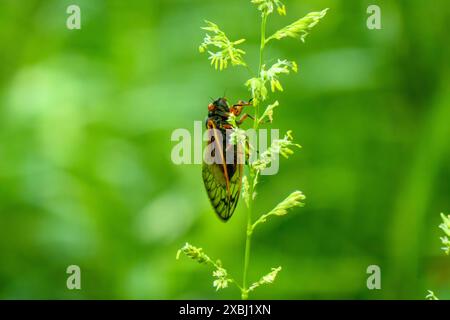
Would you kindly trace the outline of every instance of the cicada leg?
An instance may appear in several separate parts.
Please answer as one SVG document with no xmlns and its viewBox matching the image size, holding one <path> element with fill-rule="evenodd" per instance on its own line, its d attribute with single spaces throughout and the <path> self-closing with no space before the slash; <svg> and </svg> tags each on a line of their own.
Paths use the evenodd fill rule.
<svg viewBox="0 0 450 320">
<path fill-rule="evenodd" d="M 253 119 L 251 120 L 255 120 L 255 118 L 249 114 L 246 113 L 242 115 L 240 119 L 236 121 L 236 124 L 240 125 L 241 124 L 248 118 Z"/>
<path fill-rule="evenodd" d="M 234 114 L 235 116 L 239 116 L 242 111 L 242 109 L 246 106 L 250 106 L 252 105 L 252 101 L 246 102 L 241 100 L 236 104 L 235 104 L 231 107 L 230 108 L 230 112 Z"/>
</svg>

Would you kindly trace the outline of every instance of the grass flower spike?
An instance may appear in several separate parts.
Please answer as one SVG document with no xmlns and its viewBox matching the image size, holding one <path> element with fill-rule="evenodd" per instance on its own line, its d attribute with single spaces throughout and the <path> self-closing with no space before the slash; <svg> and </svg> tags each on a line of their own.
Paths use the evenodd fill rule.
<svg viewBox="0 0 450 320">
<path fill-rule="evenodd" d="M 443 222 L 439 225 L 439 228 L 443 230 L 445 235 L 443 237 L 439 237 L 443 245 L 442 249 L 448 256 L 450 253 L 450 241 L 448 237 L 450 237 L 450 215 L 447 215 L 447 216 L 443 213 L 440 214 Z M 428 294 L 425 299 L 432 300 L 439 300 L 431 290 L 428 290 Z"/>
<path fill-rule="evenodd" d="M 224 32 L 215 23 L 208 21 L 204 21 L 208 26 L 201 28 L 212 33 L 212 35 L 207 33 L 202 43 L 199 47 L 199 51 L 202 53 L 208 50 L 210 60 L 212 65 L 217 69 L 222 70 L 228 67 L 229 60 L 233 66 L 241 65 L 244 66 L 246 65 L 243 59 L 244 51 L 236 47 L 237 46 L 245 41 L 245 39 L 241 39 L 236 41 L 230 41 Z"/>
<path fill-rule="evenodd" d="M 270 123 L 272 123 L 273 119 L 273 113 L 275 108 L 279 106 L 279 102 L 277 101 L 275 101 L 275 102 L 267 106 L 267 107 L 260 119 L 257 121 L 261 124 L 264 120 L 267 117 Z"/>
<path fill-rule="evenodd" d="M 442 213 L 441 212 L 441 217 L 443 221 L 439 226 L 444 232 L 446 234 L 441 238 L 442 244 L 445 246 L 441 249 L 443 249 L 447 255 L 449 255 L 450 253 L 450 241 L 448 237 L 450 237 L 450 215 L 447 216 Z"/>
<path fill-rule="evenodd" d="M 241 288 L 236 282 L 233 278 L 229 277 L 226 269 L 222 267 L 222 264 L 220 260 L 214 261 L 208 256 L 204 253 L 202 248 L 198 248 L 187 243 L 177 252 L 176 259 L 179 260 L 181 253 L 201 264 L 211 265 L 214 269 L 212 274 L 215 279 L 213 282 L 213 286 L 217 291 L 221 289 L 227 288 L 229 283 L 234 283 L 240 290 Z"/>
<path fill-rule="evenodd" d="M 275 154 L 280 154 L 286 158 L 293 154 L 292 146 L 293 147 L 301 148 L 301 146 L 293 142 L 293 139 L 291 131 L 288 131 L 283 139 L 274 140 L 269 148 L 261 154 L 259 159 L 258 159 L 252 163 L 252 167 L 257 171 L 261 171 L 268 167 L 274 158 Z"/>
<path fill-rule="evenodd" d="M 429 290 L 428 291 L 428 295 L 426 297 L 427 300 L 439 300 L 435 295 L 433 291 Z"/>
<path fill-rule="evenodd" d="M 176 258 L 179 259 L 179 258 L 182 252 L 183 253 L 188 257 L 198 262 L 199 263 L 207 263 L 212 260 L 205 254 L 203 252 L 202 248 L 198 248 L 193 246 L 188 243 L 187 243 L 179 250 L 178 250 Z"/>
<path fill-rule="evenodd" d="M 272 271 L 266 275 L 262 277 L 259 281 L 254 283 L 250 286 L 248 290 L 249 292 L 252 291 L 261 285 L 268 284 L 270 284 L 274 282 L 276 278 L 279 271 L 281 271 L 282 267 L 280 266 L 281 267 L 273 268 L 272 267 Z"/>
<path fill-rule="evenodd" d="M 285 27 L 277 31 L 271 36 L 267 38 L 265 44 L 272 40 L 275 39 L 279 40 L 288 37 L 297 38 L 304 42 L 306 37 L 314 26 L 327 14 L 328 8 L 319 12 L 312 12 L 308 14 L 304 17 Z"/>
<path fill-rule="evenodd" d="M 263 215 L 252 225 L 251 230 L 253 232 L 257 225 L 266 222 L 268 217 L 273 216 L 283 216 L 287 214 L 288 210 L 292 209 L 296 207 L 301 207 L 305 205 L 302 201 L 306 199 L 305 195 L 300 191 L 294 191 L 285 199 L 276 206 L 273 210 L 268 213 Z"/>
<path fill-rule="evenodd" d="M 273 65 L 266 71 L 264 65 L 261 74 L 261 78 L 266 82 L 270 82 L 271 90 L 272 92 L 279 91 L 283 91 L 281 84 L 278 79 L 279 74 L 289 74 L 291 70 L 297 72 L 298 68 L 296 63 L 294 61 L 290 62 L 286 60 L 278 60 L 278 62 Z"/>
<path fill-rule="evenodd" d="M 262 15 L 268 15 L 272 13 L 275 6 L 277 9 L 277 11 L 279 15 L 286 15 L 286 8 L 284 4 L 281 1 L 277 0 L 252 0 L 251 2 L 256 5 L 257 5 L 258 10 L 262 11 Z"/>
</svg>

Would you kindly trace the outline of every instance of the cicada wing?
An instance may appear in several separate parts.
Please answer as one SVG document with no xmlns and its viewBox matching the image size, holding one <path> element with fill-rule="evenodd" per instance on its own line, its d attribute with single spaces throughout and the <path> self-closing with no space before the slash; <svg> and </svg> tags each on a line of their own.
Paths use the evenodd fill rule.
<svg viewBox="0 0 450 320">
<path fill-rule="evenodd" d="M 222 220 L 227 221 L 233 214 L 238 202 L 240 194 L 242 177 L 242 164 L 238 164 L 235 170 L 228 167 L 235 164 L 226 166 L 228 173 L 232 173 L 231 178 L 228 184 L 229 188 L 227 188 L 226 180 L 222 165 L 218 164 L 208 164 L 203 162 L 202 175 L 206 191 L 209 199 L 216 213 Z"/>
<path fill-rule="evenodd" d="M 222 220 L 227 221 L 232 215 L 236 207 L 240 195 L 243 166 L 242 161 L 237 160 L 242 154 L 240 146 L 231 146 L 226 143 L 221 145 L 218 141 L 223 141 L 216 136 L 208 144 L 215 143 L 215 152 L 219 152 L 221 163 L 213 163 L 213 161 L 203 162 L 202 175 L 206 191 L 209 199 L 216 213 Z M 227 150 L 234 152 L 234 163 L 230 164 L 225 164 Z M 207 128 L 216 129 L 214 122 L 210 121 Z M 218 132 L 214 130 L 214 136 Z"/>
</svg>

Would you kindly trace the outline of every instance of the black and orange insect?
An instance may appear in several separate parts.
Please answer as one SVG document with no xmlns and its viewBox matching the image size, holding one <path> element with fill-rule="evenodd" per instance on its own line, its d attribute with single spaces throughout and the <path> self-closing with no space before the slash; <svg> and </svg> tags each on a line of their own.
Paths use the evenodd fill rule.
<svg viewBox="0 0 450 320">
<path fill-rule="evenodd" d="M 243 160 L 244 149 L 239 144 L 231 145 L 229 133 L 233 126 L 227 120 L 231 114 L 237 116 L 241 115 L 242 110 L 244 106 L 251 105 L 251 101 L 247 102 L 239 101 L 236 105 L 229 106 L 226 98 L 219 98 L 208 105 L 208 114 L 205 123 L 209 133 L 207 147 L 214 147 L 212 152 L 206 152 L 202 170 L 202 175 L 207 194 L 216 214 L 225 222 L 232 216 L 240 196 L 243 171 Z M 239 126 L 247 117 L 254 118 L 245 113 L 235 122 Z"/>
</svg>

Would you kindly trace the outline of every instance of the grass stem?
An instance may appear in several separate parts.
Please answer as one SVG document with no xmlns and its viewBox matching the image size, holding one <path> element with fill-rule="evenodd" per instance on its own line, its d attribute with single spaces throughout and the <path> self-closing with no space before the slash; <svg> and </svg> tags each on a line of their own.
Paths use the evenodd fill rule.
<svg viewBox="0 0 450 320">
<path fill-rule="evenodd" d="M 247 279 L 250 260 L 252 230 L 252 213 L 254 198 L 253 199 L 254 191 L 254 180 L 256 176 L 253 169 L 249 163 L 249 175 L 250 179 L 249 194 L 249 201 L 247 218 L 246 237 L 245 252 L 244 259 L 243 282 L 241 292 L 241 296 L 243 300 L 248 300 L 248 286 Z M 263 13 L 261 21 L 261 39 L 259 59 L 259 64 L 257 77 L 261 77 L 260 76 L 264 62 L 264 51 L 266 39 L 265 38 L 267 17 L 267 13 Z M 259 120 L 259 101 L 254 101 L 255 113 L 253 129 L 258 130 Z"/>
</svg>

